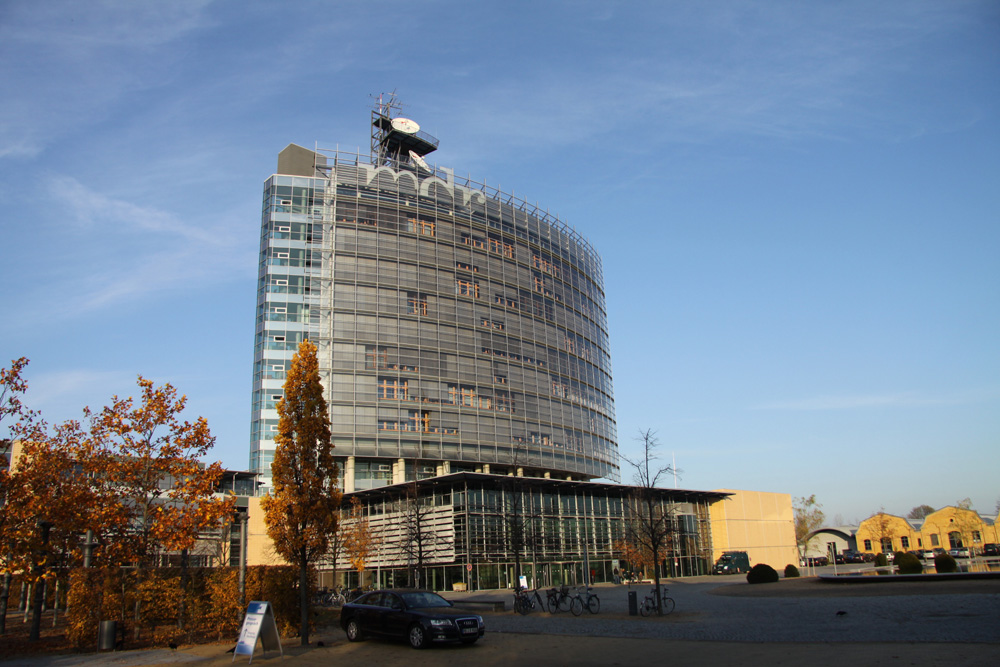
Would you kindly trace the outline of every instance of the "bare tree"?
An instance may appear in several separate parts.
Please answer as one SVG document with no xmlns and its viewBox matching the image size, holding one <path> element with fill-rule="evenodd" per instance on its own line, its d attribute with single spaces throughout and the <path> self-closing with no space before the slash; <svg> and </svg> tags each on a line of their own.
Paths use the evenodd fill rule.
<svg viewBox="0 0 1000 667">
<path fill-rule="evenodd" d="M 794 528 L 796 540 L 800 553 L 800 558 L 807 559 L 809 545 L 814 536 L 814 532 L 823 525 L 826 516 L 821 510 L 822 505 L 817 502 L 814 494 L 807 498 L 801 497 L 796 499 L 793 508 Z"/>
<path fill-rule="evenodd" d="M 884 512 L 884 507 L 875 513 L 867 520 L 870 533 L 876 542 L 881 553 L 892 552 L 892 540 L 896 535 L 896 531 L 892 521 L 892 516 Z"/>
<path fill-rule="evenodd" d="M 934 508 L 925 504 L 914 507 L 907 515 L 908 519 L 918 520 L 924 518 L 935 511 Z"/>
<path fill-rule="evenodd" d="M 657 451 L 659 443 L 653 430 L 641 431 L 637 439 L 642 445 L 641 456 L 634 458 L 621 456 L 634 470 L 634 483 L 636 487 L 629 504 L 629 514 L 626 530 L 627 535 L 636 543 L 640 550 L 651 555 L 654 575 L 654 588 L 658 614 L 662 614 L 661 599 L 661 564 L 666 556 L 666 551 L 670 541 L 673 519 L 670 507 L 662 501 L 661 494 L 656 491 L 660 484 L 676 472 L 671 465 L 659 465 Z"/>
<path fill-rule="evenodd" d="M 511 466 L 512 474 L 505 477 L 500 486 L 502 493 L 500 499 L 507 538 L 507 543 L 514 555 L 514 587 L 518 588 L 522 572 L 522 554 L 528 545 L 529 537 L 527 533 L 529 517 L 525 507 L 526 494 L 524 478 L 518 475 L 518 470 L 523 464 L 522 456 L 526 458 L 526 451 L 523 445 L 518 445 L 513 449 L 511 457 Z"/>
<path fill-rule="evenodd" d="M 434 511 L 433 496 L 421 496 L 416 478 L 406 488 L 399 500 L 399 511 L 403 524 L 403 532 L 402 549 L 407 557 L 407 564 L 409 585 L 415 587 L 424 586 L 424 563 L 434 550 L 437 542 L 436 532 L 430 518 Z"/>
</svg>

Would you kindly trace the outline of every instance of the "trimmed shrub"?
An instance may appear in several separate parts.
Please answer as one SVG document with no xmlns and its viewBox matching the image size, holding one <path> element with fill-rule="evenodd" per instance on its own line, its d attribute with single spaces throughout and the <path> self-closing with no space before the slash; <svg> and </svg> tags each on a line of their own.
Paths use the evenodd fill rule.
<svg viewBox="0 0 1000 667">
<path fill-rule="evenodd" d="M 894 561 L 898 569 L 898 574 L 921 574 L 923 571 L 923 566 L 918 557 L 911 553 L 900 552 L 896 554 Z"/>
<path fill-rule="evenodd" d="M 784 570 L 784 578 L 795 578 L 800 576 L 800 573 L 797 567 L 792 564 L 787 564 Z"/>
<path fill-rule="evenodd" d="M 938 573 L 951 573 L 958 572 L 958 566 L 956 561 L 953 557 L 946 553 L 936 554 L 934 560 L 935 568 Z"/>
<path fill-rule="evenodd" d="M 753 566 L 746 576 L 748 583 L 752 584 L 769 583 L 777 582 L 779 579 L 778 573 L 770 566 L 766 564 L 760 563 Z"/>
<path fill-rule="evenodd" d="M 883 567 L 888 565 L 888 559 L 885 553 L 879 553 L 876 557 L 874 563 L 875 567 Z"/>
</svg>

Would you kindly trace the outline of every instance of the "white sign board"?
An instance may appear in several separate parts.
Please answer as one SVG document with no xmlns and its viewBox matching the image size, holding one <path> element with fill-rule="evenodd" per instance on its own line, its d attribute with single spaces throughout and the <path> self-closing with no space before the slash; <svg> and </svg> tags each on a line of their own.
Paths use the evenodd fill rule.
<svg viewBox="0 0 1000 667">
<path fill-rule="evenodd" d="M 234 651 L 233 662 L 237 655 L 250 655 L 250 663 L 259 637 L 264 651 L 277 649 L 283 657 L 283 652 L 271 606 L 269 602 L 261 601 L 254 601 L 249 604 L 237 645 Z"/>
</svg>

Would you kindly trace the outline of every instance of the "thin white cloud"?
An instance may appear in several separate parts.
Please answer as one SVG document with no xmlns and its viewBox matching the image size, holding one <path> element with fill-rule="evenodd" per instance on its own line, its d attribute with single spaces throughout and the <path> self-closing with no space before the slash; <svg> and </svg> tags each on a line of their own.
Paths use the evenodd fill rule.
<svg viewBox="0 0 1000 667">
<path fill-rule="evenodd" d="M 31 158 L 77 128 L 108 115 L 121 99 L 135 92 L 160 86 L 175 76 L 174 64 L 185 52 L 166 48 L 194 33 L 213 25 L 206 10 L 211 0 L 178 0 L 170 2 L 100 2 L 87 4 L 54 2 L 42 3 L 15 0 L 5 4 L 0 25 L 0 77 L 9 93 L 0 107 L 0 158 Z"/>
<path fill-rule="evenodd" d="M 185 224 L 166 212 L 140 206 L 113 198 L 89 189 L 74 178 L 67 176 L 57 176 L 50 181 L 50 194 L 52 198 L 65 204 L 76 222 L 89 228 L 112 226 L 119 230 L 158 232 L 168 236 L 179 236 L 191 241 L 207 243 L 211 245 L 223 245 L 219 235 L 210 230 Z"/>
<path fill-rule="evenodd" d="M 30 407 L 40 411 L 43 418 L 47 418 L 51 413 L 53 421 L 60 422 L 70 418 L 80 418 L 83 407 L 98 408 L 108 403 L 112 395 L 128 396 L 135 388 L 136 376 L 116 371 L 70 370 L 66 371 L 43 373 L 29 376 L 29 389 L 25 396 L 25 400 Z"/>
<path fill-rule="evenodd" d="M 37 309 L 38 313 L 24 315 L 69 318 L 137 300 L 151 294 L 184 290 L 196 286 L 202 291 L 214 284 L 221 284 L 236 279 L 251 280 L 255 270 L 256 239 L 254 234 L 231 234 L 233 228 L 247 226 L 245 221 L 235 221 L 227 215 L 187 222 L 179 220 L 174 214 L 151 207 L 139 205 L 92 190 L 72 177 L 59 176 L 48 179 L 54 219 L 69 222 L 70 228 L 56 232 L 70 242 L 60 257 L 53 249 L 53 268 L 46 273 L 46 283 L 30 300 L 30 309 Z"/>
</svg>

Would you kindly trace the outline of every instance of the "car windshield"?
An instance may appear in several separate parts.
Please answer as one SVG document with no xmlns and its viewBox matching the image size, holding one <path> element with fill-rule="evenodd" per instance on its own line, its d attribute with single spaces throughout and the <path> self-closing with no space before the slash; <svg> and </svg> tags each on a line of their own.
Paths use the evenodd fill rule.
<svg viewBox="0 0 1000 667">
<path fill-rule="evenodd" d="M 451 603 L 435 593 L 427 592 L 414 592 L 412 593 L 404 593 L 402 596 L 407 608 L 427 608 L 451 606 Z"/>
</svg>

